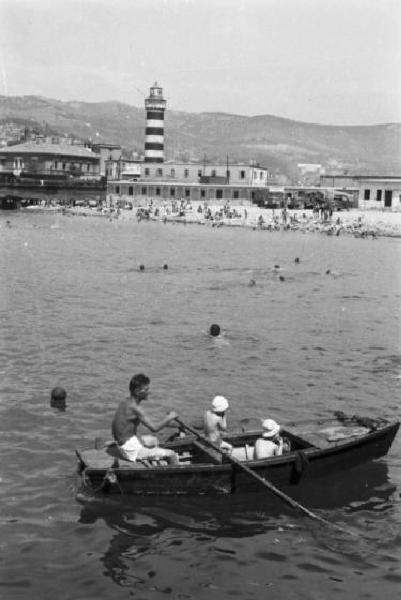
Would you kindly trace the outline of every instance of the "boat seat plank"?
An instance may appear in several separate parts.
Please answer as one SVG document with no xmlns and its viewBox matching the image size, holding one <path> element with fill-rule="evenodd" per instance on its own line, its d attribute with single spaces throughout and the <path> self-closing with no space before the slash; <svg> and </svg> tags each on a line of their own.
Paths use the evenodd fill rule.
<svg viewBox="0 0 401 600">
<path fill-rule="evenodd" d="M 116 458 L 107 453 L 105 449 L 89 449 L 87 450 L 77 451 L 77 454 L 80 459 L 85 465 L 87 467 L 95 469 L 109 469 L 115 464 Z"/>
</svg>

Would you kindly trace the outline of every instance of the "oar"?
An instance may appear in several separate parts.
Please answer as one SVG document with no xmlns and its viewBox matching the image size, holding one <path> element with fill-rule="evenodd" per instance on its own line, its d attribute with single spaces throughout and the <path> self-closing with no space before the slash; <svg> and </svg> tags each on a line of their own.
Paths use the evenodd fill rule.
<svg viewBox="0 0 401 600">
<path fill-rule="evenodd" d="M 227 454 L 218 446 L 206 438 L 193 428 L 183 422 L 180 418 L 176 417 L 175 420 L 181 428 L 186 430 L 194 435 L 204 443 L 209 446 L 222 455 L 230 462 L 238 468 L 242 470 L 255 479 L 277 496 L 289 504 L 292 508 L 300 510 L 310 518 L 318 521 L 330 527 L 351 535 L 355 535 L 354 533 L 326 520 L 297 502 L 294 499 L 287 495 L 275 486 L 269 481 L 256 473 L 237 459 Z"/>
</svg>

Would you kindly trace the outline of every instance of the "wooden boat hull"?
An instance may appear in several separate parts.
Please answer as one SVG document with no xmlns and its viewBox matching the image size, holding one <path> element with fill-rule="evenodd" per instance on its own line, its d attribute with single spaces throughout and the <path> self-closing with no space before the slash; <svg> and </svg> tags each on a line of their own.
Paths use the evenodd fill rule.
<svg viewBox="0 0 401 600">
<path fill-rule="evenodd" d="M 215 464 L 211 462 L 149 467 L 126 461 L 116 460 L 108 455 L 108 463 L 98 464 L 91 458 L 96 451 L 77 452 L 82 483 L 92 492 L 107 494 L 142 495 L 205 495 L 250 493 L 262 491 L 263 487 L 257 480 L 238 467 L 230 463 Z M 247 460 L 244 464 L 282 490 L 290 492 L 296 488 L 300 488 L 308 482 L 321 479 L 387 455 L 399 427 L 399 422 L 385 424 L 362 435 L 351 437 L 319 447 L 295 435 L 291 436 L 298 444 L 298 449 L 282 456 L 263 460 Z M 228 441 L 245 441 L 255 439 L 257 432 L 227 435 Z M 193 441 L 189 440 L 185 442 L 175 442 L 165 445 L 175 449 L 189 447 Z"/>
</svg>

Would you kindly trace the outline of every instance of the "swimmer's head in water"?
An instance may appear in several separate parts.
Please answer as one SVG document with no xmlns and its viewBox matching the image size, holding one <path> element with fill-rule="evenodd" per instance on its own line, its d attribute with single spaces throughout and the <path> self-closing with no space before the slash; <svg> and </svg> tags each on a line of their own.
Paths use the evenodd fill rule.
<svg viewBox="0 0 401 600">
<path fill-rule="evenodd" d="M 56 387 L 52 389 L 51 394 L 51 399 L 58 400 L 65 400 L 67 396 L 66 390 L 64 388 L 60 387 Z"/>
<path fill-rule="evenodd" d="M 164 270 L 167 270 L 168 269 L 168 265 L 166 264 L 164 264 L 163 267 Z"/>
<path fill-rule="evenodd" d="M 215 337 L 219 335 L 221 330 L 220 331 L 220 326 L 217 324 L 212 324 L 209 329 L 210 335 L 214 336 Z"/>
<path fill-rule="evenodd" d="M 51 392 L 51 396 L 50 405 L 53 407 L 58 408 L 62 410 L 65 410 L 67 393 L 65 389 L 61 387 L 54 387 Z"/>
<path fill-rule="evenodd" d="M 140 271 L 144 271 L 145 269 L 145 267 L 142 263 L 139 267 Z"/>
</svg>

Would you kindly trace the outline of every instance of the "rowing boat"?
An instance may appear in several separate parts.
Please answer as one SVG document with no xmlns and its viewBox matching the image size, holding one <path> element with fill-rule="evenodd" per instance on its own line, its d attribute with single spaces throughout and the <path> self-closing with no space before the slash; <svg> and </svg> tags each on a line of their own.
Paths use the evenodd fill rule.
<svg viewBox="0 0 401 600">
<path fill-rule="evenodd" d="M 387 454 L 400 426 L 400 422 L 381 419 L 351 417 L 321 421 L 307 425 L 306 429 L 296 425 L 282 430 L 282 434 L 289 442 L 290 450 L 281 456 L 259 460 L 253 459 L 253 445 L 262 432 L 258 430 L 235 432 L 226 435 L 225 439 L 234 447 L 233 456 L 256 475 L 266 479 L 274 485 L 288 492 L 298 489 L 312 481 L 321 481 L 323 487 L 325 477 L 343 472 L 364 463 L 381 458 Z M 131 462 L 124 459 L 116 443 L 109 443 L 100 449 L 77 449 L 78 469 L 83 486 L 93 492 L 102 494 L 147 495 L 204 495 L 253 493 L 263 489 L 257 478 L 252 477 L 232 461 L 226 460 L 195 435 L 163 443 L 163 447 L 175 450 L 179 458 L 179 465 L 169 465 L 158 462 L 141 461 Z"/>
</svg>

